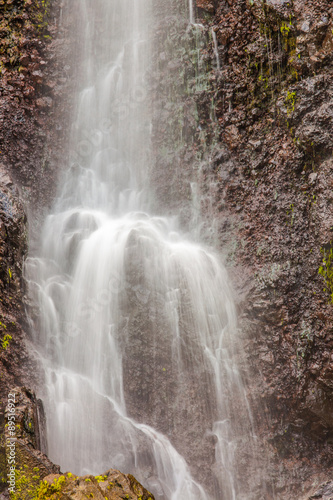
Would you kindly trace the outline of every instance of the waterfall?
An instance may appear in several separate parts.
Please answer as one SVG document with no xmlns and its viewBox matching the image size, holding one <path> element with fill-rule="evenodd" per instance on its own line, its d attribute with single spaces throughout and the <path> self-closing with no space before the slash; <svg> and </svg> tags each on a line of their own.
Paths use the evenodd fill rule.
<svg viewBox="0 0 333 500">
<path fill-rule="evenodd" d="M 194 9 L 193 0 L 189 0 L 189 18 L 191 26 L 193 23 L 194 25 L 195 18 L 194 13 Z"/>
<path fill-rule="evenodd" d="M 134 474 L 159 500 L 232 500 L 237 498 L 235 452 L 241 437 L 234 418 L 241 405 L 247 406 L 245 391 L 233 356 L 237 330 L 236 313 L 227 274 L 218 255 L 182 234 L 177 217 L 164 217 L 151 211 L 153 194 L 149 186 L 149 170 L 151 163 L 151 115 L 148 79 L 151 50 L 152 0 L 80 0 L 77 15 L 80 21 L 80 72 L 77 83 L 79 88 L 71 135 L 71 163 L 60 181 L 57 200 L 43 227 L 38 254 L 29 256 L 26 262 L 26 275 L 32 300 L 38 306 L 39 314 L 32 315 L 32 338 L 44 376 L 43 384 L 38 390 L 46 408 L 48 456 L 63 469 L 79 474 L 90 473 L 100 474 L 111 467 Z M 206 458 L 217 483 L 213 485 L 199 473 Z M 199 446 L 191 436 L 200 436 Z"/>
<path fill-rule="evenodd" d="M 211 30 L 213 40 L 214 56 L 215 54 L 216 63 L 216 67 L 219 72 L 221 68 L 220 59 L 220 58 L 218 50 L 218 43 L 216 33 L 214 29 Z"/>
</svg>

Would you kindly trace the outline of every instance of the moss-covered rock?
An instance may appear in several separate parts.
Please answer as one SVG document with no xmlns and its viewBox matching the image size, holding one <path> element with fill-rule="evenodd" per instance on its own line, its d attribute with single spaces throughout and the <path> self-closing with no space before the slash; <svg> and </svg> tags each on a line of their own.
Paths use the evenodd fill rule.
<svg viewBox="0 0 333 500">
<path fill-rule="evenodd" d="M 72 500 L 76 500 L 89 498 L 97 500 L 116 500 L 120 499 L 137 500 L 154 500 L 154 496 L 149 492 L 131 475 L 126 475 L 114 469 L 111 469 L 100 476 L 87 475 L 79 477 L 69 473 L 62 475 L 50 475 L 45 478 L 35 490 L 31 499 L 34 500 L 56 500 L 61 499 Z"/>
</svg>

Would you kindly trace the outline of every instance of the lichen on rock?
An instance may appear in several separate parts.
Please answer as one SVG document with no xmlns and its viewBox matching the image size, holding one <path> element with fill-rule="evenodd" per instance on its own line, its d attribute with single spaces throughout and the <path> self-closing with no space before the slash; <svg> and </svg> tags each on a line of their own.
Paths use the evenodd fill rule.
<svg viewBox="0 0 333 500">
<path fill-rule="evenodd" d="M 154 500 L 154 496 L 143 487 L 133 476 L 123 474 L 115 469 L 110 469 L 100 476 L 86 475 L 81 477 L 68 473 L 61 475 L 50 475 L 45 478 L 36 489 L 33 500 L 55 500 L 59 499 L 74 500 L 86 498 L 92 498 L 96 500 L 118 500 L 122 499 L 135 500 Z"/>
</svg>

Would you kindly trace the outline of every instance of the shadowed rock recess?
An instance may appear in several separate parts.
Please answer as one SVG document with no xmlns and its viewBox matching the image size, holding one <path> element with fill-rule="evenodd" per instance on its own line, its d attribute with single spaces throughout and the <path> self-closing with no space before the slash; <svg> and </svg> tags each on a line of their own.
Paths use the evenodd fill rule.
<svg viewBox="0 0 333 500">
<path fill-rule="evenodd" d="M 156 210 L 169 215 L 179 214 L 183 229 L 191 231 L 197 219 L 199 237 L 223 253 L 236 294 L 242 348 L 235 352 L 246 388 L 257 438 L 255 459 L 244 443 L 236 451 L 239 500 L 327 500 L 333 498 L 333 112 L 333 7 L 330 0 L 197 0 L 193 8 L 197 26 L 192 30 L 183 14 L 185 1 L 167 0 L 153 2 L 155 20 L 150 78 L 153 152 L 149 178 L 157 197 Z M 75 33 L 77 0 L 68 3 L 57 0 L 0 0 L 0 500 L 8 498 L 7 477 L 8 393 L 16 392 L 17 481 L 16 499 L 155 499 L 131 476 L 111 469 L 100 476 L 64 474 L 46 456 L 44 407 L 31 388 L 38 387 L 39 373 L 29 345 L 29 326 L 24 309 L 34 309 L 27 295 L 22 272 L 28 234 L 36 234 L 54 199 L 59 175 L 67 163 L 69 126 L 74 92 L 73 76 L 80 70 L 80 61 L 74 57 L 78 43 Z M 204 462 L 192 471 L 196 481 L 211 484 L 214 436 L 201 436 L 200 420 L 207 410 L 205 395 L 184 390 L 185 395 L 178 394 L 173 376 L 150 365 L 150 348 L 139 335 L 146 315 L 145 304 L 129 318 L 139 333 L 128 341 L 124 372 L 129 415 L 169 432 L 168 416 L 158 402 L 161 395 L 155 387 L 166 387 L 164 392 L 182 400 L 184 411 L 173 420 L 173 430 L 188 463 Z M 198 400 L 196 413 L 186 415 L 193 433 L 185 434 L 186 397 Z M 196 380 L 184 380 L 187 388 L 195 387 Z M 160 351 L 169 352 L 162 338 Z M 142 401 L 142 390 L 149 399 Z M 163 317 L 158 324 L 163 331 Z M 137 377 L 144 363 L 144 373 Z M 131 272 L 130 247 L 128 266 Z"/>
</svg>

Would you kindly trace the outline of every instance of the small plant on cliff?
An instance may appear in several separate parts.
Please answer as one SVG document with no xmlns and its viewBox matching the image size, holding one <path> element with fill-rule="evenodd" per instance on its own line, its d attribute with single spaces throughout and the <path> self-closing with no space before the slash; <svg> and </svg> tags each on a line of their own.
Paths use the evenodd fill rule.
<svg viewBox="0 0 333 500">
<path fill-rule="evenodd" d="M 288 218 L 290 215 L 290 226 L 293 226 L 295 218 L 294 205 L 295 204 L 290 204 L 290 206 L 288 210 L 287 209 L 287 214 Z M 287 220 L 286 224 L 288 225 L 289 223 Z"/>
<path fill-rule="evenodd" d="M 285 22 L 284 21 L 280 27 L 280 31 L 283 36 L 288 36 L 289 33 L 292 27 L 292 24 L 290 23 L 288 24 Z"/>
<path fill-rule="evenodd" d="M 12 339 L 12 336 L 8 334 L 6 334 L 1 341 L 1 346 L 3 350 L 6 350 L 8 348 L 9 344 Z"/>
<path fill-rule="evenodd" d="M 318 273 L 323 276 L 326 288 L 323 289 L 330 294 L 330 298 L 329 302 L 333 305 L 333 247 L 328 250 L 324 248 L 321 248 L 320 251 L 322 253 L 323 257 L 322 265 L 319 268 Z"/>
<path fill-rule="evenodd" d="M 98 483 L 101 482 L 103 482 L 107 480 L 107 476 L 105 474 L 104 476 L 100 475 L 101 476 L 95 476 L 95 480 L 96 479 Z"/>
<path fill-rule="evenodd" d="M 287 95 L 285 100 L 287 104 L 287 115 L 290 116 L 293 111 L 294 113 L 296 101 L 296 92 L 289 92 L 288 90 Z"/>
<path fill-rule="evenodd" d="M 57 479 L 54 479 L 53 483 L 51 484 L 44 480 L 42 481 L 41 482 L 35 493 L 33 497 L 33 500 L 44 500 L 48 499 L 55 494 L 60 493 L 64 484 L 66 480 L 66 476 L 61 476 Z"/>
<path fill-rule="evenodd" d="M 32 21 L 36 30 L 37 30 L 39 34 L 42 34 L 48 26 L 48 20 L 50 13 L 50 4 L 51 4 L 50 0 L 35 0 L 35 2 L 29 3 L 31 10 L 31 15 Z M 47 34 L 45 37 L 50 38 Z"/>
</svg>

